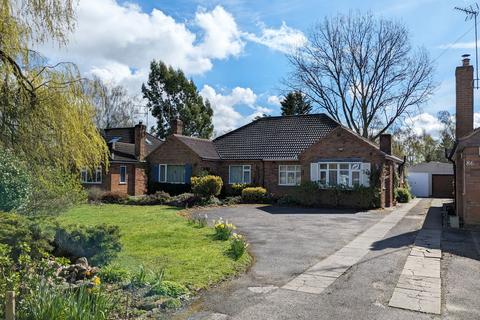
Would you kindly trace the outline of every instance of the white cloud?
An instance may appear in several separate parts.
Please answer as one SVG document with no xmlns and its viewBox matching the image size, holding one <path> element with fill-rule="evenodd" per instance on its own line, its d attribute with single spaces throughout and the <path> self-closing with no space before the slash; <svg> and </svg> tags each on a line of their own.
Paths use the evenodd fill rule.
<svg viewBox="0 0 480 320">
<path fill-rule="evenodd" d="M 280 97 L 273 95 L 274 96 L 270 96 L 267 98 L 267 102 L 272 105 L 279 106 L 281 106 L 280 99 Z"/>
<path fill-rule="evenodd" d="M 215 135 L 220 135 L 237 128 L 252 120 L 257 116 L 270 113 L 273 110 L 256 105 L 257 95 L 249 88 L 236 87 L 227 94 L 217 93 L 215 89 L 205 84 L 200 93 L 202 97 L 209 100 L 212 106 L 214 113 L 213 118 L 213 122 L 215 130 Z M 244 116 L 235 108 L 240 106 L 248 106 L 253 112 L 246 116 Z"/>
<path fill-rule="evenodd" d="M 39 49 L 52 61 L 74 61 L 85 74 L 96 74 L 107 79 L 133 85 L 130 89 L 138 92 L 142 81 L 146 78 L 151 60 L 158 59 L 168 64 L 185 71 L 188 75 L 201 74 L 212 68 L 214 59 L 226 59 L 240 54 L 244 47 L 240 31 L 232 15 L 219 5 L 210 11 L 198 11 L 192 24 L 201 36 L 189 29 L 185 23 L 178 22 L 160 10 L 154 9 L 149 13 L 142 12 L 139 6 L 127 3 L 121 4 L 114 0 L 81 0 L 77 12 L 77 26 L 69 41 L 67 48 L 59 49 L 51 45 L 46 45 Z"/>
<path fill-rule="evenodd" d="M 260 36 L 253 34 L 246 34 L 246 38 L 251 41 L 264 45 L 272 49 L 285 53 L 290 53 L 300 46 L 304 45 L 307 41 L 305 35 L 301 31 L 287 26 L 283 21 L 281 27 L 277 29 L 265 27 L 266 26 L 262 27 L 262 31 Z"/>
<path fill-rule="evenodd" d="M 440 132 L 443 128 L 442 123 L 434 116 L 428 113 L 422 113 L 406 120 L 406 124 L 411 127 L 414 132 L 419 136 L 425 133 L 430 135 L 435 138 L 437 138 L 440 136 Z"/>
</svg>

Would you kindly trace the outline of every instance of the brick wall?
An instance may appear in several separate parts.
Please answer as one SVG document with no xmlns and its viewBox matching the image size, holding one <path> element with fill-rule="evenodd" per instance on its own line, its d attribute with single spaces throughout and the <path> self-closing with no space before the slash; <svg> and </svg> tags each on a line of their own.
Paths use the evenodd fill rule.
<svg viewBox="0 0 480 320">
<path fill-rule="evenodd" d="M 456 193 L 457 197 L 456 210 L 458 214 L 466 225 L 480 225 L 480 165 L 479 146 L 471 147 L 465 147 L 462 152 L 457 154 L 456 165 L 457 172 L 456 183 Z"/>
<path fill-rule="evenodd" d="M 456 137 L 460 138 L 465 136 L 473 131 L 473 120 L 474 122 L 473 114 L 474 110 L 473 103 L 473 66 L 469 64 L 469 58 L 463 60 L 463 65 L 456 68 L 455 74 L 456 78 Z"/>
</svg>

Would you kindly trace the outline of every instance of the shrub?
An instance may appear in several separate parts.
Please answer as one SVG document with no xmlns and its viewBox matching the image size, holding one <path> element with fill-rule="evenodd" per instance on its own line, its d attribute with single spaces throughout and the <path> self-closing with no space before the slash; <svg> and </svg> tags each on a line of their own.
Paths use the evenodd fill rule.
<svg viewBox="0 0 480 320">
<path fill-rule="evenodd" d="M 227 197 L 223 200 L 223 204 L 226 205 L 234 205 L 239 204 L 243 201 L 242 200 L 241 196 L 235 196 L 231 197 Z"/>
<path fill-rule="evenodd" d="M 167 193 L 163 191 L 157 191 L 156 193 L 147 195 L 133 197 L 129 197 L 125 204 L 134 205 L 162 205 L 168 203 L 171 199 L 170 195 Z"/>
<path fill-rule="evenodd" d="M 189 184 L 182 184 L 162 183 L 150 181 L 149 180 L 149 184 L 148 189 L 149 193 L 154 193 L 158 191 L 163 191 L 173 196 L 185 193 L 187 193 L 191 192 L 191 185 Z"/>
<path fill-rule="evenodd" d="M 215 234 L 215 238 L 219 240 L 224 240 L 224 241 L 229 239 L 233 232 L 236 228 L 235 226 L 227 221 L 223 221 L 221 217 L 218 221 L 214 221 Z"/>
<path fill-rule="evenodd" d="M 31 180 L 27 168 L 24 163 L 15 157 L 9 152 L 5 150 L 0 150 L 0 211 L 9 211 L 22 208 L 27 202 L 31 195 Z"/>
<path fill-rule="evenodd" d="M 48 252 L 52 250 L 52 246 L 50 244 L 53 239 L 53 235 L 49 233 L 37 223 L 22 215 L 11 213 L 4 213 L 0 212 L 0 244 L 3 244 L 11 248 L 11 258 L 17 261 L 18 258 L 22 250 L 19 244 L 24 243 L 30 243 L 30 253 L 33 258 L 38 258 L 42 257 L 44 252 Z"/>
<path fill-rule="evenodd" d="M 234 259 L 237 260 L 242 256 L 247 249 L 248 248 L 248 244 L 244 236 L 234 233 L 232 237 L 230 249 L 230 252 Z"/>
<path fill-rule="evenodd" d="M 199 200 L 194 194 L 190 193 L 184 193 L 179 195 L 178 195 L 171 198 L 167 204 L 170 205 L 180 207 L 191 207 L 195 205 Z"/>
<path fill-rule="evenodd" d="M 231 192 L 232 196 L 241 196 L 243 189 L 249 187 L 249 184 L 244 184 L 236 183 L 231 186 Z"/>
<path fill-rule="evenodd" d="M 410 192 L 407 188 L 399 188 L 395 189 L 395 196 L 396 200 L 400 203 L 408 203 L 412 198 L 412 196 Z"/>
<path fill-rule="evenodd" d="M 63 171 L 57 168 L 46 167 L 33 168 L 32 176 L 36 178 L 32 180 L 32 194 L 26 206 L 22 211 L 27 214 L 55 214 L 63 212 L 80 203 L 86 202 L 87 198 L 87 193 L 81 184 L 78 175 Z"/>
<path fill-rule="evenodd" d="M 85 257 L 94 265 L 100 266 L 108 264 L 111 260 L 115 258 L 121 249 L 120 238 L 120 232 L 118 226 L 114 226 L 104 224 L 97 226 L 88 226 L 72 225 L 65 227 L 57 227 L 55 234 L 55 251 L 56 255 L 69 257 L 72 261 L 80 257 Z"/>
<path fill-rule="evenodd" d="M 88 201 L 95 203 L 97 203 L 101 201 L 105 192 L 101 189 L 97 187 L 92 187 L 87 190 L 88 195 Z"/>
<path fill-rule="evenodd" d="M 114 191 L 110 191 L 112 192 L 105 192 L 102 197 L 102 202 L 106 203 L 115 204 L 122 204 L 126 203 L 128 199 L 128 195 L 122 192 Z"/>
<path fill-rule="evenodd" d="M 265 188 L 259 187 L 247 187 L 242 190 L 242 200 L 248 203 L 260 203 L 266 201 L 267 191 Z"/>
<path fill-rule="evenodd" d="M 152 287 L 149 292 L 149 295 L 157 295 L 175 298 L 185 295 L 189 293 L 189 291 L 184 285 L 171 281 L 163 281 L 153 286 Z"/>
<path fill-rule="evenodd" d="M 205 175 L 207 176 L 193 177 L 191 179 L 191 183 L 192 191 L 195 195 L 206 198 L 214 197 L 219 195 L 223 187 L 223 183 L 222 179 L 218 176 L 210 175 Z"/>
<path fill-rule="evenodd" d="M 166 309 L 179 309 L 182 305 L 181 301 L 177 298 L 171 298 L 166 300 L 162 303 L 162 307 Z"/>
<path fill-rule="evenodd" d="M 129 271 L 125 269 L 118 266 L 119 265 L 113 265 L 111 264 L 106 266 L 102 267 L 98 274 L 98 275 L 103 282 L 108 283 L 119 283 L 124 281 L 128 279 L 129 275 Z"/>
</svg>

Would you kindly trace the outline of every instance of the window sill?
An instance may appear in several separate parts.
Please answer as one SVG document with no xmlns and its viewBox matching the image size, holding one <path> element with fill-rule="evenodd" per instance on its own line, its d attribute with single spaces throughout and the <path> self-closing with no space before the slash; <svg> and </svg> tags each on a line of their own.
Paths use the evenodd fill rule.
<svg viewBox="0 0 480 320">
<path fill-rule="evenodd" d="M 122 185 L 126 185 L 128 183 L 124 182 L 120 182 L 119 184 Z"/>
</svg>

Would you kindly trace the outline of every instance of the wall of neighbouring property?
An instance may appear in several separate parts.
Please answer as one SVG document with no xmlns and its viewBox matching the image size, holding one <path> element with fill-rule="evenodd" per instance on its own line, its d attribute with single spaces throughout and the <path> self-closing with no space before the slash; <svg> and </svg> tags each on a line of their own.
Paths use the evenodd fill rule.
<svg viewBox="0 0 480 320">
<path fill-rule="evenodd" d="M 466 147 L 461 153 L 457 153 L 456 164 L 456 168 L 457 172 L 456 177 L 456 211 L 466 225 L 476 225 L 480 224 L 480 167 L 479 146 L 474 146 Z"/>
</svg>

